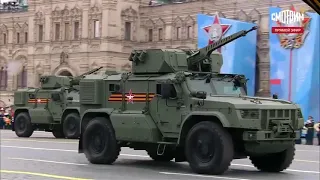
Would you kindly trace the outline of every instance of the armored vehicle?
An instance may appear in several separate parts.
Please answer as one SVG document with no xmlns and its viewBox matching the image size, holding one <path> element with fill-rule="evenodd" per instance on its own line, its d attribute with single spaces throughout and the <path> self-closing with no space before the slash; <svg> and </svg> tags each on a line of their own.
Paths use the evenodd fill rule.
<svg viewBox="0 0 320 180">
<path fill-rule="evenodd" d="M 78 138 L 80 134 L 79 96 L 79 80 L 86 75 L 93 73 L 101 69 L 102 67 L 92 70 L 77 77 L 59 76 L 43 76 L 39 79 L 41 84 L 40 88 L 30 88 L 17 90 L 14 94 L 15 118 L 13 122 L 12 129 L 18 137 L 30 137 L 36 129 L 40 130 L 44 130 L 48 132 L 52 132 L 56 138 Z"/>
<path fill-rule="evenodd" d="M 219 73 L 223 62 L 222 55 L 214 50 L 256 29 L 255 27 L 247 31 L 241 31 L 224 38 L 199 50 L 158 49 L 134 50 L 128 59 L 132 62 L 132 72 L 115 75 L 110 75 L 103 78 L 99 77 L 88 76 L 80 81 L 81 135 L 79 141 L 79 153 L 84 153 L 87 159 L 94 164 L 111 164 L 118 158 L 121 147 L 128 147 L 138 150 L 146 150 L 150 157 L 157 161 L 170 161 L 174 159 L 178 162 L 187 161 L 194 172 L 206 174 L 221 174 L 225 172 L 233 159 L 249 157 L 257 168 L 263 171 L 279 172 L 289 167 L 294 157 L 295 146 L 294 141 L 299 135 L 299 130 L 303 125 L 303 121 L 299 106 L 289 101 L 267 98 L 247 96 L 246 89 L 247 78 L 243 75 Z"/>
</svg>

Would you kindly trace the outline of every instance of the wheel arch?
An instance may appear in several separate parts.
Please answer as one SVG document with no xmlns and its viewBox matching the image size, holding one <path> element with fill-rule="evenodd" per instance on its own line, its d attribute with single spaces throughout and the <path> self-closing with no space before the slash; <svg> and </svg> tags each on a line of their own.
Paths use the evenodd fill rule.
<svg viewBox="0 0 320 180">
<path fill-rule="evenodd" d="M 102 109 L 90 109 L 84 112 L 81 117 L 81 121 L 80 123 L 81 129 L 80 131 L 82 135 L 82 133 L 89 122 L 95 117 L 103 117 L 110 118 L 110 114 L 112 113 L 113 109 L 109 108 L 104 108 Z M 111 121 L 110 122 L 111 124 Z"/>
<path fill-rule="evenodd" d="M 29 111 L 29 109 L 25 107 L 20 107 L 22 108 L 15 108 L 14 111 L 14 118 L 13 116 L 14 120 L 16 118 L 18 114 L 25 112 L 29 115 L 30 118 Z M 14 125 L 14 121 L 12 121 L 11 124 L 11 130 L 14 131 L 15 131 Z"/>
<path fill-rule="evenodd" d="M 30 115 L 29 116 L 29 109 L 25 107 L 21 107 L 23 108 L 15 108 L 14 113 L 14 117 L 15 117 L 19 114 L 23 112 L 24 112 L 28 113 L 29 117 Z"/>
<path fill-rule="evenodd" d="M 184 145 L 185 139 L 190 129 L 196 124 L 203 121 L 209 121 L 214 122 L 222 126 L 223 127 L 230 127 L 230 123 L 228 122 L 226 118 L 222 113 L 218 112 L 192 112 L 194 113 L 190 113 L 183 121 L 181 127 L 180 134 L 178 140 L 178 144 L 180 145 Z"/>
<path fill-rule="evenodd" d="M 61 120 L 61 124 L 63 124 L 63 122 L 67 115 L 71 114 L 72 113 L 77 113 L 79 116 L 80 118 L 80 112 L 79 108 L 68 108 L 66 109 L 65 109 L 62 115 Z"/>
</svg>

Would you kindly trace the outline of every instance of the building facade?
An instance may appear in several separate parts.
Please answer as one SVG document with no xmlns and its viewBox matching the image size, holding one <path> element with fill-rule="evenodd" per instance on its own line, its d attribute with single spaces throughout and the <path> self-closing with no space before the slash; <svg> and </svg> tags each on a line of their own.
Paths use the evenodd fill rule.
<svg viewBox="0 0 320 180">
<path fill-rule="evenodd" d="M 157 6 L 150 6 L 148 0 L 71 0 L 67 1 L 53 0 L 29 0 L 27 10 L 18 12 L 0 12 L 0 107 L 12 105 L 13 101 L 13 91 L 18 88 L 31 87 L 38 87 L 40 75 L 67 75 L 76 76 L 89 70 L 99 66 L 118 71 L 129 71 L 132 65 L 128 60 L 129 54 L 133 48 L 178 48 L 195 49 L 197 45 L 197 29 L 196 14 L 200 13 L 213 15 L 218 12 L 220 17 L 258 23 L 259 27 L 257 50 L 257 90 L 261 89 L 259 95 L 269 95 L 269 81 L 268 14 L 268 6 L 275 6 L 287 8 L 292 4 L 297 8 L 309 9 L 306 4 L 297 0 L 226 0 L 201 0 Z"/>
</svg>

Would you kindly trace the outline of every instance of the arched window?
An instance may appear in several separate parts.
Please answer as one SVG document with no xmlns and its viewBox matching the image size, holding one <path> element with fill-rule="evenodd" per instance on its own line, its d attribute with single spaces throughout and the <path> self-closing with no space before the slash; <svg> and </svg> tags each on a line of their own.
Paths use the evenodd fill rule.
<svg viewBox="0 0 320 180">
<path fill-rule="evenodd" d="M 6 71 L 5 67 L 0 67 L 0 90 L 6 90 L 7 86 L 7 82 L 8 78 L 7 69 Z"/>
<path fill-rule="evenodd" d="M 23 88 L 27 87 L 27 71 L 25 67 L 24 66 L 21 72 L 21 73 L 18 74 L 17 79 L 17 87 L 19 88 Z"/>
</svg>

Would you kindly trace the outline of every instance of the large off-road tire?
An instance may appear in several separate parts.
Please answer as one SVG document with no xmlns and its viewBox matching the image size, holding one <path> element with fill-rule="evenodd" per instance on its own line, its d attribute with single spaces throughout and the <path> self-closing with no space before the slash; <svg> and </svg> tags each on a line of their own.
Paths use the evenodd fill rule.
<svg viewBox="0 0 320 180">
<path fill-rule="evenodd" d="M 295 154 L 295 146 L 293 143 L 292 146 L 285 150 L 281 152 L 277 153 L 269 154 L 261 156 L 250 156 L 250 159 L 252 163 L 255 167 L 261 171 L 270 172 L 280 172 L 288 168 L 291 164 L 294 158 Z"/>
<path fill-rule="evenodd" d="M 102 117 L 98 117 L 91 120 L 88 124 L 84 131 L 83 136 L 83 151 L 86 157 L 91 163 L 96 164 L 111 164 L 115 162 L 118 157 L 120 153 L 120 147 L 117 142 L 114 129 L 111 123 L 108 119 Z"/>
<path fill-rule="evenodd" d="M 74 139 L 79 138 L 80 134 L 80 117 L 78 113 L 70 113 L 64 118 L 63 123 L 63 132 L 66 138 L 70 139 Z"/>
<path fill-rule="evenodd" d="M 14 126 L 15 132 L 18 137 L 29 137 L 33 134 L 34 130 L 34 127 L 32 126 L 31 119 L 28 113 L 24 112 L 21 113 L 20 113 L 15 117 Z"/>
<path fill-rule="evenodd" d="M 185 144 L 185 152 L 187 160 L 192 170 L 197 173 L 202 174 L 215 174 L 213 175 L 223 174 L 228 168 L 234 156 L 234 150 L 232 138 L 230 134 L 220 125 L 213 122 L 208 121 L 204 121 L 194 125 L 188 133 Z"/>
<path fill-rule="evenodd" d="M 151 158 L 155 161 L 164 162 L 168 162 L 174 159 L 174 151 L 167 149 L 165 151 L 162 156 L 157 154 L 157 149 L 155 146 L 154 148 L 150 148 L 146 150 L 148 154 L 150 157 Z"/>
<path fill-rule="evenodd" d="M 52 131 L 52 133 L 55 138 L 60 138 L 58 139 L 62 138 L 65 138 L 64 131 L 63 133 L 63 129 L 60 125 L 55 127 L 54 128 Z"/>
</svg>

